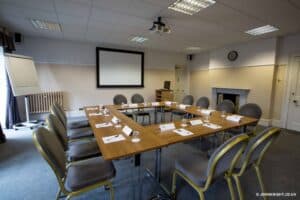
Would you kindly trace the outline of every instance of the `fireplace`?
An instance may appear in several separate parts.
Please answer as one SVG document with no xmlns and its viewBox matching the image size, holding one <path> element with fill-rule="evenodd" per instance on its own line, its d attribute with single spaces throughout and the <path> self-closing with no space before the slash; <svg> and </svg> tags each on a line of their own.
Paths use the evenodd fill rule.
<svg viewBox="0 0 300 200">
<path fill-rule="evenodd" d="M 235 105 L 235 110 L 238 111 L 239 107 L 242 105 L 246 104 L 247 102 L 248 93 L 250 92 L 250 89 L 242 88 L 227 88 L 217 87 L 213 87 L 212 90 L 212 105 L 216 105 L 220 103 L 224 100 L 231 100 Z"/>
</svg>

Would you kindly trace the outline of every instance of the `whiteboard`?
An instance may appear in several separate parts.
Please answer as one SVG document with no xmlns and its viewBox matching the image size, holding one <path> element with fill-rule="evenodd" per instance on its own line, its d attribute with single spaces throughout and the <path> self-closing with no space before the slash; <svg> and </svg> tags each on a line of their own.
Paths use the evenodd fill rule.
<svg viewBox="0 0 300 200">
<path fill-rule="evenodd" d="M 14 96 L 20 96 L 33 94 L 41 92 L 40 89 L 39 85 L 38 78 L 34 62 L 31 57 L 27 57 L 19 55 L 11 54 L 5 54 L 5 64 L 6 68 L 12 88 Z"/>
<path fill-rule="evenodd" d="M 113 49 L 101 48 L 97 47 L 97 87 L 143 87 L 143 71 L 144 53 L 140 52 L 121 50 Z"/>
</svg>

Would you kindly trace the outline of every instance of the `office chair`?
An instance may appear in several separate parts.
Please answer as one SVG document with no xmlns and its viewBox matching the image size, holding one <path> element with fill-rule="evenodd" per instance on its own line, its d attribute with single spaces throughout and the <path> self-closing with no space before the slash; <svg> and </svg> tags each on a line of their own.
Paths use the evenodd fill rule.
<svg viewBox="0 0 300 200">
<path fill-rule="evenodd" d="M 204 97 L 201 97 L 197 100 L 196 105 L 197 106 L 199 106 L 201 108 L 208 109 L 210 103 L 208 97 L 202 96 Z"/>
<path fill-rule="evenodd" d="M 145 111 L 144 109 L 138 109 L 138 110 L 134 112 L 134 114 L 136 117 L 136 121 L 137 121 L 139 116 L 142 116 L 142 123 L 144 123 L 144 117 L 148 117 L 148 124 L 151 124 L 151 116 L 149 111 Z M 134 94 L 133 96 L 132 94 L 131 101 L 133 103 L 144 103 L 144 99 L 142 95 L 138 94 Z"/>
<path fill-rule="evenodd" d="M 113 101 L 114 105 L 118 105 L 127 104 L 127 99 L 124 95 L 120 94 L 118 94 L 114 96 Z M 132 118 L 132 119 L 134 118 L 132 113 L 126 112 L 121 112 L 124 114 L 128 117 Z"/>
</svg>

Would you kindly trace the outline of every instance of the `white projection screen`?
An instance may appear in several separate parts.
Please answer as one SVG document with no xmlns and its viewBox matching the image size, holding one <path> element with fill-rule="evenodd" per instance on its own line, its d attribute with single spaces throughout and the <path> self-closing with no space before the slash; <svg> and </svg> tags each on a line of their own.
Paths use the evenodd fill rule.
<svg viewBox="0 0 300 200">
<path fill-rule="evenodd" d="M 37 73 L 34 62 L 31 57 L 27 57 L 19 55 L 11 54 L 5 54 L 5 64 L 6 68 L 12 88 L 14 96 L 20 96 L 33 94 L 41 92 L 40 90 L 38 78 Z"/>
<path fill-rule="evenodd" d="M 144 53 L 142 52 L 124 50 L 116 49 L 111 49 L 107 48 L 97 47 L 96 49 L 97 61 L 96 59 L 97 65 L 97 88 L 108 87 L 144 87 Z"/>
</svg>

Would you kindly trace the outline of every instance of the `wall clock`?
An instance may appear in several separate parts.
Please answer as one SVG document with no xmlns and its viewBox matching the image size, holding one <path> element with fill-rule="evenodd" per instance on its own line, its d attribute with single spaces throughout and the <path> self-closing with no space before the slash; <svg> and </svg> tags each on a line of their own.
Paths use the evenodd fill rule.
<svg viewBox="0 0 300 200">
<path fill-rule="evenodd" d="M 236 51 L 230 51 L 227 56 L 228 60 L 233 61 L 235 61 L 238 57 L 238 52 Z"/>
</svg>

